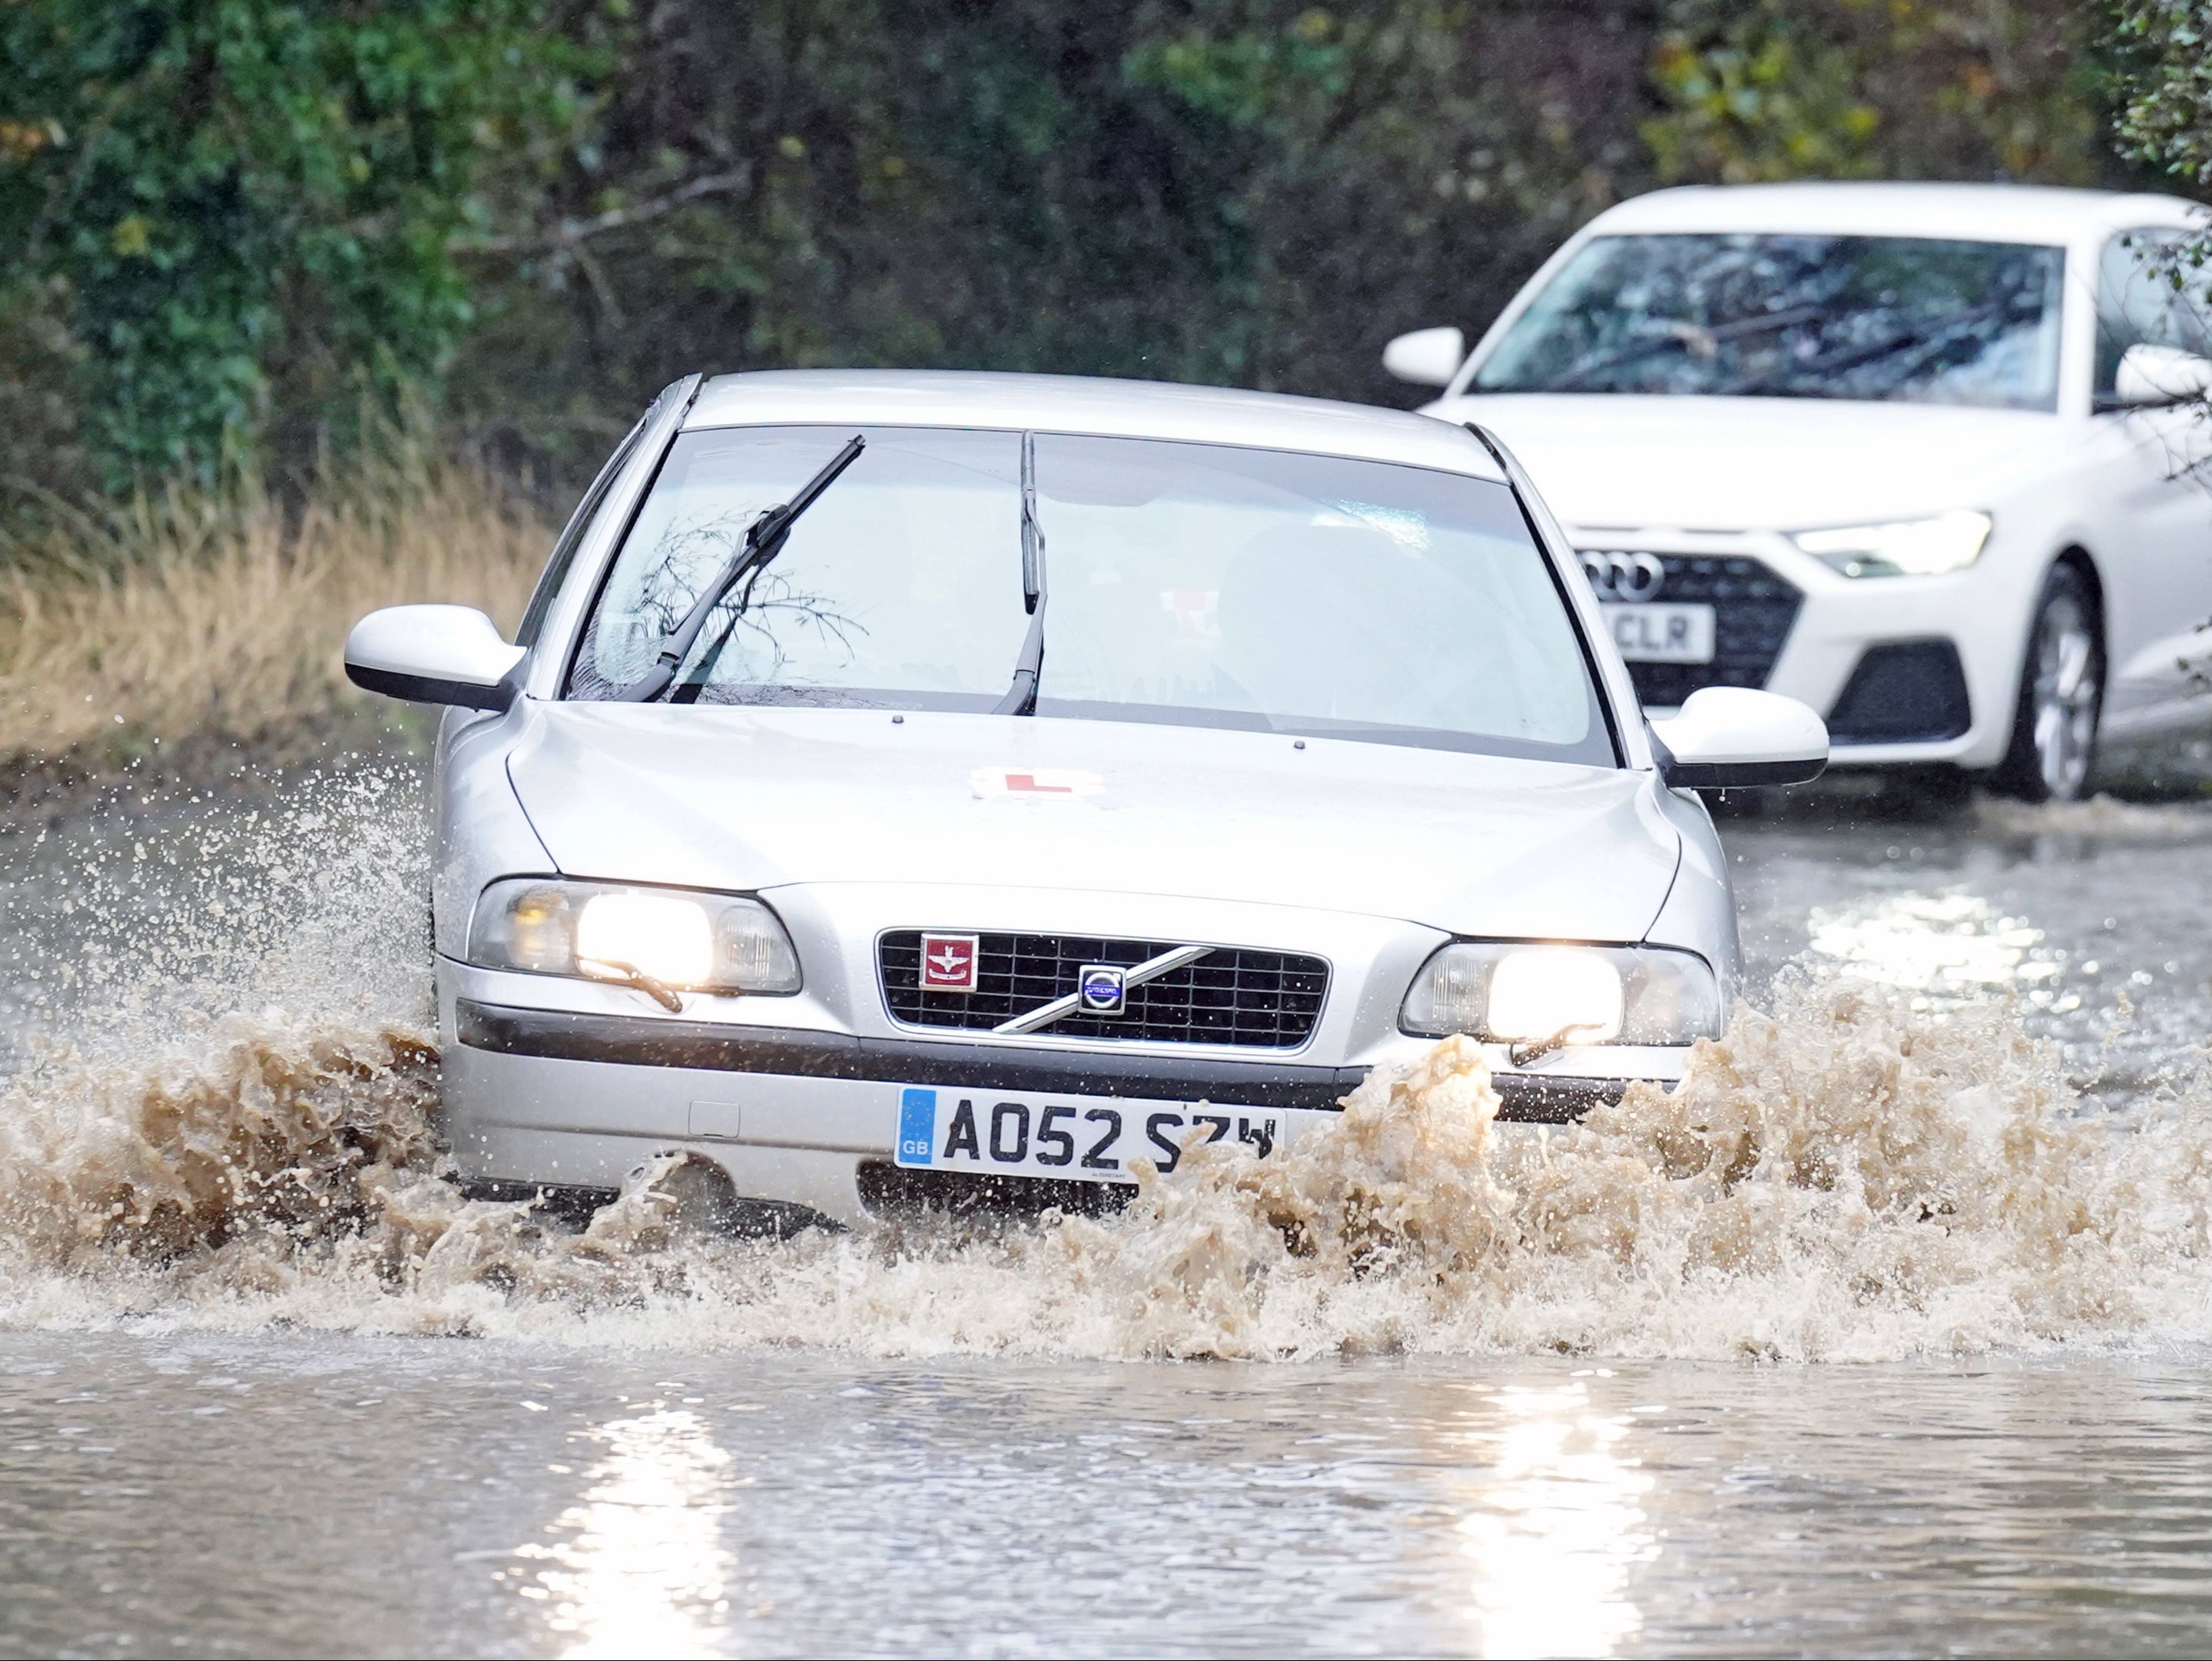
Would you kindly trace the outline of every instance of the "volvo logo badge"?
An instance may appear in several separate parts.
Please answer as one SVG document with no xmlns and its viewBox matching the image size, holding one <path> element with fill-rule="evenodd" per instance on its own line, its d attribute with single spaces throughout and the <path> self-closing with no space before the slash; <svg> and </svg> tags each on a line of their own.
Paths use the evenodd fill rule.
<svg viewBox="0 0 2212 1661">
<path fill-rule="evenodd" d="M 1657 598 L 1668 575 L 1660 557 L 1647 551 L 1584 551 L 1577 556 L 1599 599 L 1641 603 Z"/>
<path fill-rule="evenodd" d="M 1085 964 L 1079 971 L 1079 995 L 1084 1011 L 1095 1014 L 1120 1014 L 1124 1011 L 1126 995 L 1126 970 L 1122 965 Z"/>
</svg>

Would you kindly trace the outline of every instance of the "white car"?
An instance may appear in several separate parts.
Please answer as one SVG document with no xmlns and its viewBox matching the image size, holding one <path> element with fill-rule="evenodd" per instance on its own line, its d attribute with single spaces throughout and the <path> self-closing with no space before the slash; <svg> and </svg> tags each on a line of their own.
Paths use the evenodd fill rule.
<svg viewBox="0 0 2212 1661">
<path fill-rule="evenodd" d="M 858 1222 L 872 1213 L 990 1196 L 1077 1204 L 1127 1185 L 1139 1158 L 1171 1168 L 1192 1136 L 1273 1148 L 1327 1118 L 1370 1067 L 1464 1031 L 1487 1044 L 1509 1116 L 1565 1118 L 1642 1079 L 1677 1079 L 1692 1039 L 1720 1030 L 1738 964 L 1727 867 L 1694 786 L 1788 782 L 1820 771 L 1826 738 L 1811 711 L 1763 692 L 1716 691 L 1649 728 L 1579 566 L 1510 461 L 1464 429 L 1410 414 L 1234 392 L 1018 375 L 806 372 L 688 379 L 664 392 L 603 472 L 562 535 L 513 645 L 477 611 L 417 605 L 372 613 L 347 642 L 348 672 L 368 689 L 451 706 L 438 744 L 434 913 L 446 1129 L 462 1176 L 483 1193 L 602 1195 L 658 1153 L 700 1155 L 760 1220 Z"/>
<path fill-rule="evenodd" d="M 1769 687 L 1826 713 L 1837 764 L 1954 764 L 2031 799 L 2077 797 L 2087 787 L 2098 734 L 2141 736 L 2206 719 L 2204 670 L 2212 648 L 2212 507 L 2201 394 L 2212 376 L 2202 277 L 2161 253 L 2207 223 L 2204 210 L 2172 198 L 2002 186 L 1809 184 L 1661 191 L 1601 214 L 1547 262 L 1468 355 L 1457 329 L 1427 329 L 1392 342 L 1384 362 L 1401 379 L 1446 387 L 1427 412 L 1493 429 L 1520 456 L 1566 524 L 1647 707 L 1662 711 L 1703 686 Z"/>
</svg>

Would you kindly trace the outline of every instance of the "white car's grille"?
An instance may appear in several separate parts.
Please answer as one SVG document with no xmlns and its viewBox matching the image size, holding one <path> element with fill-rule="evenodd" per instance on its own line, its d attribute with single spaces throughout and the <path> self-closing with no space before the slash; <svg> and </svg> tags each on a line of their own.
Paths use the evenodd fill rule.
<svg viewBox="0 0 2212 1661">
<path fill-rule="evenodd" d="M 1802 592 L 1759 559 L 1741 556 L 1669 554 L 1656 555 L 1664 574 L 1662 581 L 1633 594 L 1633 599 L 1663 604 L 1711 605 L 1715 614 L 1714 656 L 1711 663 L 1632 662 L 1627 666 L 1642 704 L 1656 708 L 1678 707 L 1692 691 L 1711 685 L 1764 688 L 1802 604 Z M 1591 563 L 1608 557 L 1606 554 L 1585 552 L 1583 557 L 1595 581 L 1601 573 Z M 1601 599 L 1631 599 L 1632 594 L 1601 586 Z"/>
<path fill-rule="evenodd" d="M 1326 995 L 1329 966 L 1316 956 L 1219 946 L 1195 962 L 1128 989 L 1123 1013 L 1105 1016 L 1076 1010 L 1039 1029 L 1044 1036 L 1293 1049 L 1311 1037 Z M 1179 942 L 1010 933 L 981 933 L 977 937 L 975 990 L 964 993 L 927 991 L 921 985 L 921 930 L 888 932 L 878 940 L 878 967 L 885 1001 L 895 1020 L 916 1026 L 988 1031 L 1077 990 L 1078 972 L 1087 964 L 1135 965 L 1177 948 Z"/>
</svg>

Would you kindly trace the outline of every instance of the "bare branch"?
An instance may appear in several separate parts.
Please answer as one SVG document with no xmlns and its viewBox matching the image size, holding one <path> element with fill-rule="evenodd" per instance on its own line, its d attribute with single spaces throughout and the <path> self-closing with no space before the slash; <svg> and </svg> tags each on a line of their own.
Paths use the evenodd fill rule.
<svg viewBox="0 0 2212 1661">
<path fill-rule="evenodd" d="M 517 235 L 455 238 L 449 246 L 453 252 L 467 254 L 507 254 L 544 252 L 576 248 L 587 239 L 659 217 L 702 198 L 742 189 L 750 179 L 750 169 L 740 168 L 696 178 L 663 195 L 634 205 L 613 209 L 587 218 L 565 218 L 550 228 Z"/>
</svg>

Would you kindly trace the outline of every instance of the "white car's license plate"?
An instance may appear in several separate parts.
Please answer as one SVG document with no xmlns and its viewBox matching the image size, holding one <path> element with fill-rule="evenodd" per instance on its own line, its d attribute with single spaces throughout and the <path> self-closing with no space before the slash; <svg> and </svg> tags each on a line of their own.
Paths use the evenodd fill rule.
<svg viewBox="0 0 2212 1661">
<path fill-rule="evenodd" d="M 1628 661 L 1705 664 L 1714 660 L 1716 637 L 1716 612 L 1712 605 L 1692 604 L 1610 604 L 1601 605 L 1623 659 Z"/>
<path fill-rule="evenodd" d="M 1174 1169 L 1184 1145 L 1235 1137 L 1263 1156 L 1273 1150 L 1287 1116 L 1257 1110 L 1122 1098 L 1075 1098 L 1055 1100 L 1048 1096 L 961 1088 L 908 1086 L 901 1088 L 900 1127 L 894 1159 L 900 1166 L 975 1173 L 1131 1183 L 1136 1180 L 1127 1168 L 1136 1157 L 1150 1158 L 1163 1171 Z"/>
</svg>

